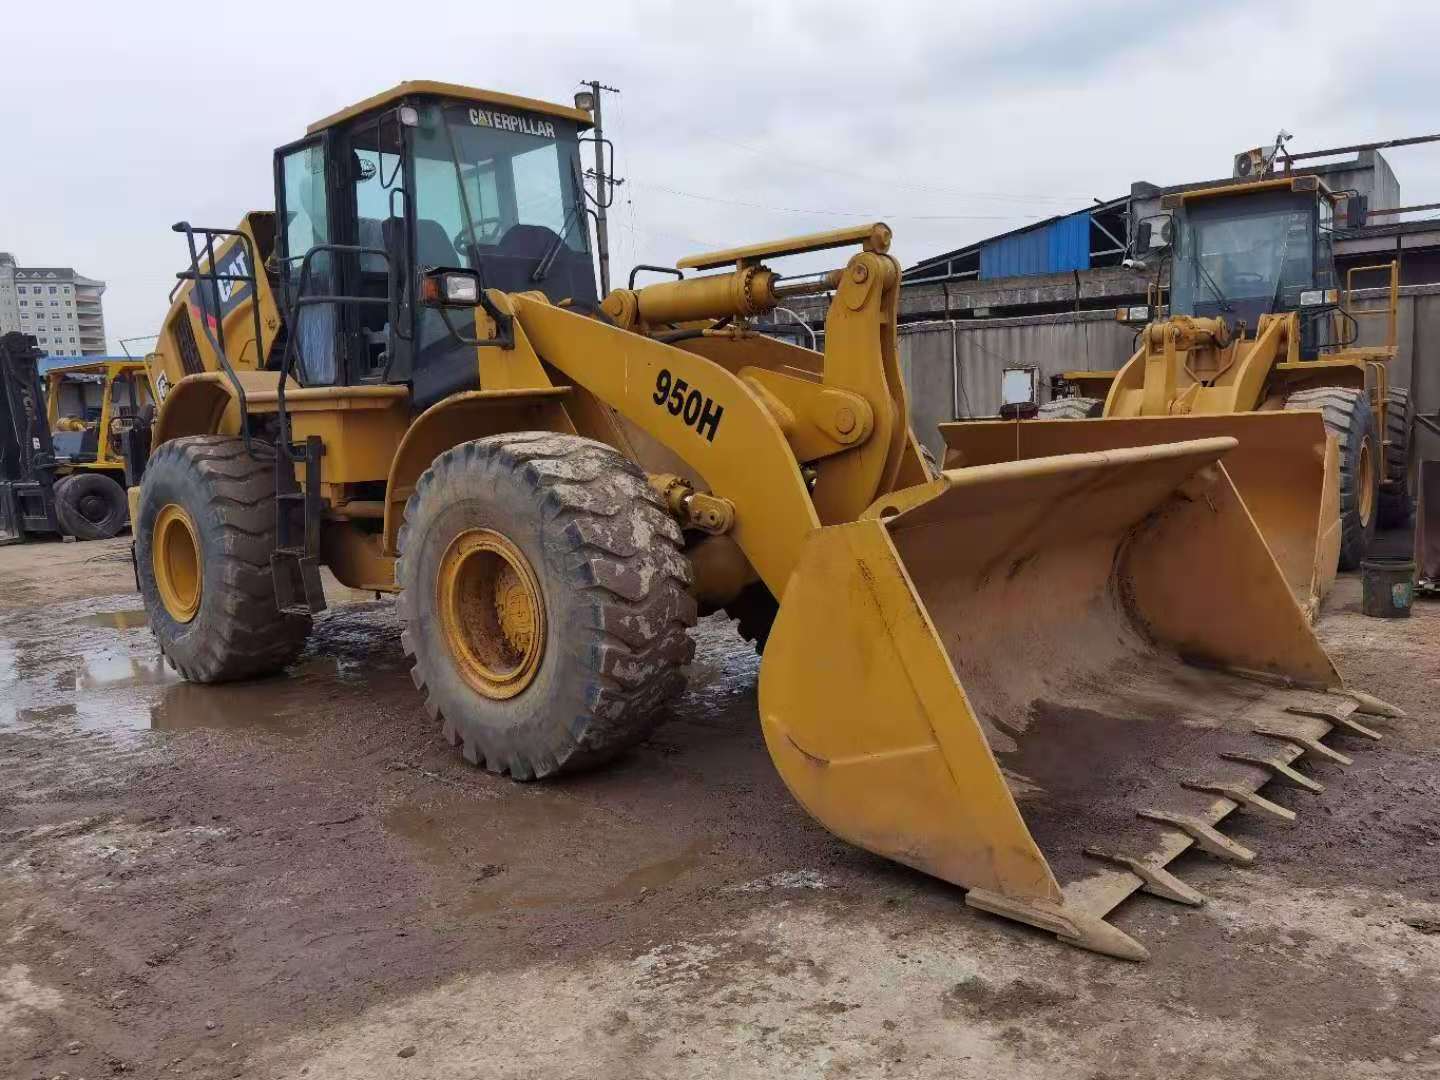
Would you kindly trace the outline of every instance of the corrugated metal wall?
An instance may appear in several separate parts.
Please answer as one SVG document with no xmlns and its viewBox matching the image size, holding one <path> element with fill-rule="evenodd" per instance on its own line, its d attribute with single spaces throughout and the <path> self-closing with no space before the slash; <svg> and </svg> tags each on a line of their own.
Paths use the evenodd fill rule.
<svg viewBox="0 0 1440 1080">
<path fill-rule="evenodd" d="M 1000 383 L 1004 368 L 1033 367 L 1038 370 L 1041 401 L 1049 399 L 1049 376 L 1068 370 L 1103 370 L 1119 368 L 1132 353 L 1134 330 L 1114 321 L 1111 312 L 1083 312 L 1030 318 L 965 320 L 907 324 L 900 326 L 899 359 L 910 397 L 912 423 L 919 438 L 939 455 L 942 448 L 936 425 L 956 418 L 996 416 L 1001 402 Z M 1410 387 L 1416 410 L 1429 414 L 1440 410 L 1440 286 L 1409 286 L 1401 290 L 1398 324 L 1399 353 L 1390 370 L 1393 384 Z M 1385 332 L 1384 319 L 1360 318 L 1361 341 L 1378 344 Z M 1440 439 L 1417 427 L 1417 440 L 1426 457 L 1440 457 Z M 1364 295 L 1357 307 L 1373 309 L 1385 303 L 1378 290 Z"/>
<path fill-rule="evenodd" d="M 1041 400 L 1048 400 L 1049 376 L 1068 370 L 1102 370 L 1118 368 L 1132 353 L 1134 330 L 1116 322 L 1111 312 L 1080 312 L 1026 319 L 989 319 L 907 324 L 900 327 L 899 355 L 910 398 L 912 422 L 920 439 L 939 455 L 941 444 L 936 424 L 958 418 L 996 416 L 1001 403 L 1001 374 L 1007 367 L 1037 368 Z"/>
<path fill-rule="evenodd" d="M 1047 225 L 984 243 L 980 253 L 980 278 L 985 279 L 1043 274 L 1090 268 L 1090 214 L 1082 211 Z"/>
</svg>

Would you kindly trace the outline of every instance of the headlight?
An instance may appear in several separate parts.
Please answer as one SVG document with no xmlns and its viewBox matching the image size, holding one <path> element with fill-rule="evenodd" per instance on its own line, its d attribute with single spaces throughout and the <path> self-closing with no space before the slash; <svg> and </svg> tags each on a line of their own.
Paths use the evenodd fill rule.
<svg viewBox="0 0 1440 1080">
<path fill-rule="evenodd" d="M 467 275 L 453 274 L 448 274 L 443 277 L 444 295 L 447 303 L 473 305 L 478 303 L 479 288 L 478 281 L 473 277 Z"/>
<path fill-rule="evenodd" d="M 480 285 L 478 275 L 468 271 L 458 270 L 434 270 L 427 273 L 423 279 L 422 300 L 427 304 L 433 305 L 474 307 L 480 303 Z"/>
<path fill-rule="evenodd" d="M 1315 306 L 1338 303 L 1338 290 L 1320 290 L 1305 290 L 1300 293 L 1299 302 L 1302 307 Z"/>
</svg>

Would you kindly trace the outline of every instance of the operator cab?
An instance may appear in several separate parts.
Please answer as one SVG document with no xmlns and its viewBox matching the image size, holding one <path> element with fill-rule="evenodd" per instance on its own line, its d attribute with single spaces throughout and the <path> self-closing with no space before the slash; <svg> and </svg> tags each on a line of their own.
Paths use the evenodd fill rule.
<svg viewBox="0 0 1440 1080">
<path fill-rule="evenodd" d="M 475 317 L 470 309 L 449 311 L 421 302 L 426 276 L 444 269 L 470 271 L 484 289 L 543 292 L 552 302 L 592 309 L 597 299 L 578 146 L 591 117 L 583 110 L 448 84 L 411 81 L 310 126 L 307 137 L 275 152 L 277 230 L 275 262 L 285 306 L 292 314 L 294 374 L 306 386 L 409 382 L 417 408 L 478 384 Z"/>
<path fill-rule="evenodd" d="M 1231 189 L 1212 189 L 1172 196 L 1174 240 L 1170 287 L 1171 314 L 1223 318 L 1235 333 L 1243 322 L 1247 334 L 1253 335 L 1261 315 L 1293 311 L 1301 312 L 1301 356 L 1312 359 L 1321 349 L 1335 345 L 1333 319 L 1325 317 L 1335 310 L 1337 282 L 1333 250 L 1333 196 L 1313 177 L 1264 182 Z"/>
</svg>

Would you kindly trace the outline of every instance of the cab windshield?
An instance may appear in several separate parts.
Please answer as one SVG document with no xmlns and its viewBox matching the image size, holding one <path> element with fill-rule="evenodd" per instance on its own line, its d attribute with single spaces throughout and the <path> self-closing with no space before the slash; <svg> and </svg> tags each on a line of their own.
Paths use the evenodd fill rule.
<svg viewBox="0 0 1440 1080">
<path fill-rule="evenodd" d="M 1315 203 L 1284 191 L 1275 197 L 1251 196 L 1205 200 L 1187 206 L 1179 227 L 1172 271 L 1172 310 L 1178 314 L 1227 317 L 1231 322 L 1243 320 L 1253 329 L 1260 314 L 1297 308 L 1301 291 L 1314 287 Z"/>
<path fill-rule="evenodd" d="M 585 224 L 576 124 L 557 117 L 463 104 L 432 103 L 421 107 L 413 144 L 417 260 L 424 266 L 466 266 L 483 271 L 488 286 L 508 291 L 540 289 L 553 298 L 594 299 L 593 272 Z"/>
</svg>

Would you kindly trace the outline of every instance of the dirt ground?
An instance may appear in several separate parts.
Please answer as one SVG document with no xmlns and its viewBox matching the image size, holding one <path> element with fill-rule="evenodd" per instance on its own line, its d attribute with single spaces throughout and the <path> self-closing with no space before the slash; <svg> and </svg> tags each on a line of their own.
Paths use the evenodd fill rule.
<svg viewBox="0 0 1440 1080">
<path fill-rule="evenodd" d="M 1211 900 L 1198 910 L 1137 896 L 1113 917 L 1153 953 L 1139 966 L 1090 954 L 964 906 L 961 891 L 836 841 L 792 802 L 767 760 L 755 713 L 756 658 L 723 619 L 704 622 L 690 689 L 671 722 L 637 752 L 605 771 L 557 783 L 519 785 L 467 767 L 428 724 L 404 667 L 390 602 L 338 596 L 291 675 L 248 685 L 203 689 L 178 682 L 160 666 L 133 589 L 127 541 L 0 548 L 0 1077 L 612 1078 L 672 1077 L 1363 1078 L 1440 1076 L 1440 603 L 1419 606 L 1409 622 L 1361 617 L 1358 580 L 1343 579 L 1319 630 L 1349 682 L 1408 709 L 1379 744 L 1341 739 L 1355 766 L 1307 765 L 1329 788 L 1321 797 L 1281 790 L 1271 797 L 1301 812 L 1294 827 L 1238 816 L 1226 830 L 1262 853 L 1248 870 L 1186 855 L 1175 868 Z"/>
</svg>

